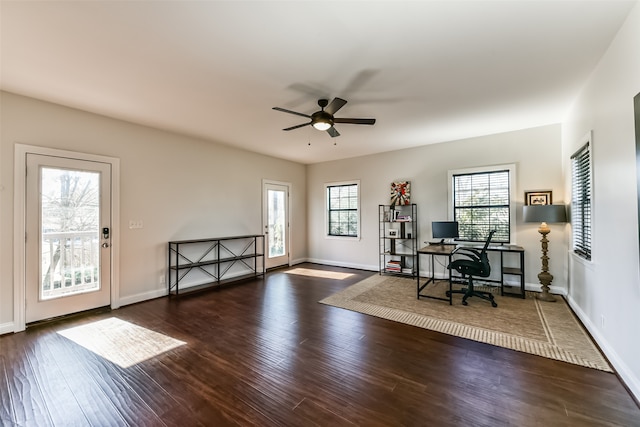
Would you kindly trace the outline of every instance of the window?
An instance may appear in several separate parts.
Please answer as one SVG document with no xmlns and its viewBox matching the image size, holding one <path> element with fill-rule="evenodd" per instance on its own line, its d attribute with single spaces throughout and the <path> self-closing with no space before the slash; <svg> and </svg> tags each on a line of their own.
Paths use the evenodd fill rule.
<svg viewBox="0 0 640 427">
<path fill-rule="evenodd" d="M 592 203 L 591 198 L 592 194 L 591 190 L 592 186 L 590 146 L 588 141 L 585 145 L 576 152 L 571 158 L 572 180 L 572 192 L 571 213 L 573 252 L 584 259 L 591 260 L 591 207 Z"/>
<path fill-rule="evenodd" d="M 511 243 L 510 227 L 512 222 L 511 196 L 512 180 L 515 173 L 515 165 L 507 165 L 502 167 L 488 168 L 449 172 L 451 185 L 450 195 L 452 200 L 453 220 L 459 222 L 459 240 L 472 241 L 484 241 L 491 230 L 496 230 L 492 242 Z"/>
<path fill-rule="evenodd" d="M 326 185 L 327 203 L 327 233 L 329 236 L 352 237 L 359 237 L 359 218 L 360 214 L 359 209 L 359 182 L 349 182 L 336 184 Z"/>
</svg>

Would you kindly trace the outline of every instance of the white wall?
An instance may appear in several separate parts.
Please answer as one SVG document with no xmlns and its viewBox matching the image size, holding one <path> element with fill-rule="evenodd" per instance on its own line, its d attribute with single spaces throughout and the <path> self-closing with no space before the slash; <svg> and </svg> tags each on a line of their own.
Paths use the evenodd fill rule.
<svg viewBox="0 0 640 427">
<path fill-rule="evenodd" d="M 309 258 L 315 262 L 374 270 L 378 270 L 378 204 L 389 204 L 390 185 L 392 181 L 411 180 L 411 202 L 417 204 L 420 242 L 431 240 L 431 221 L 446 220 L 448 213 L 448 195 L 447 170 L 516 163 L 516 222 L 514 242 L 525 248 L 526 282 L 531 289 L 540 290 L 537 274 L 541 271 L 541 248 L 538 224 L 522 223 L 522 210 L 525 190 L 553 190 L 553 203 L 562 203 L 564 199 L 564 183 L 562 178 L 561 135 L 560 124 L 487 136 L 356 158 L 310 165 L 307 179 L 309 238 Z M 349 241 L 329 239 L 324 236 L 325 183 L 355 179 L 361 180 L 362 236 L 360 240 Z M 550 272 L 555 276 L 552 289 L 563 294 L 566 288 L 567 236 L 567 225 L 550 224 L 552 230 L 549 239 Z"/>
<path fill-rule="evenodd" d="M 1 120 L 0 173 L 0 333 L 12 330 L 13 310 L 13 232 L 14 144 L 19 143 L 115 157 L 120 159 L 121 181 L 120 217 L 122 226 L 120 232 L 120 294 L 123 305 L 166 293 L 165 287 L 159 283 L 159 278 L 166 270 L 166 245 L 169 240 L 262 233 L 261 189 L 262 178 L 292 183 L 291 208 L 292 243 L 291 256 L 294 261 L 306 258 L 306 173 L 304 165 L 235 149 L 222 145 L 144 127 L 0 91 Z M 144 228 L 129 230 L 129 219 L 144 221 Z"/>
<path fill-rule="evenodd" d="M 636 172 L 636 162 L 633 105 L 633 97 L 640 92 L 640 4 L 637 4 L 592 75 L 563 125 L 563 158 L 566 172 L 570 168 L 569 158 L 579 148 L 582 137 L 589 131 L 593 132 L 594 189 L 593 202 L 593 247 L 592 262 L 584 263 L 571 256 L 570 273 L 569 300 L 634 394 L 640 399 L 640 342 L 637 331 L 640 320 L 640 292 Z M 570 195 L 570 173 L 565 176 L 566 193 Z"/>
</svg>

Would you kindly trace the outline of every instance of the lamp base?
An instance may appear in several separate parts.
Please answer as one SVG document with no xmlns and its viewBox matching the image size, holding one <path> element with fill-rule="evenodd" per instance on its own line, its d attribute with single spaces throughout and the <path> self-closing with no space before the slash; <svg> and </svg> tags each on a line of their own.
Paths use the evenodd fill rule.
<svg viewBox="0 0 640 427">
<path fill-rule="evenodd" d="M 537 275 L 541 285 L 541 293 L 535 297 L 539 300 L 549 302 L 555 302 L 556 298 L 549 292 L 550 288 L 549 286 L 553 279 L 553 275 L 548 270 L 548 258 L 547 254 L 548 250 L 548 241 L 546 236 L 549 232 L 549 229 L 543 221 L 539 231 L 542 236 L 541 242 L 542 244 L 542 271 Z"/>
<path fill-rule="evenodd" d="M 547 289 L 542 288 L 542 293 L 536 295 L 536 299 L 547 302 L 554 302 L 557 300 L 556 299 L 553 295 L 548 292 L 548 289 Z"/>
</svg>

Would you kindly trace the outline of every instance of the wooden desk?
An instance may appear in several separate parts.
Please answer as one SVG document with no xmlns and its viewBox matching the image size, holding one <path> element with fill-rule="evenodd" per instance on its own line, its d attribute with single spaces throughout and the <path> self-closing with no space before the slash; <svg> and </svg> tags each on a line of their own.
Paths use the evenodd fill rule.
<svg viewBox="0 0 640 427">
<path fill-rule="evenodd" d="M 481 280 L 487 282 L 500 283 L 501 296 L 511 296 L 525 298 L 525 273 L 524 250 L 521 246 L 511 245 L 503 244 L 505 245 L 496 244 L 498 245 L 490 245 L 487 249 L 488 252 L 498 252 L 500 255 L 500 280 L 484 278 Z M 421 293 L 429 284 L 435 282 L 435 274 L 434 261 L 436 256 L 442 256 L 447 257 L 447 266 L 451 264 L 452 259 L 455 254 L 456 245 L 428 245 L 418 250 L 417 263 L 417 299 L 422 297 L 449 301 L 450 305 L 453 303 L 451 297 L 439 297 L 426 295 Z M 431 275 L 424 284 L 421 284 L 420 269 L 420 261 L 421 255 L 431 255 Z M 505 291 L 505 277 L 510 275 L 519 277 L 520 284 L 518 292 Z M 518 265 L 514 267 L 505 266 L 505 254 L 514 253 L 518 255 Z M 452 280 L 462 278 L 459 276 L 452 276 L 450 268 L 448 272 L 449 290 L 452 290 Z M 475 246 L 464 246 L 476 249 L 482 249 L 483 245 Z"/>
</svg>

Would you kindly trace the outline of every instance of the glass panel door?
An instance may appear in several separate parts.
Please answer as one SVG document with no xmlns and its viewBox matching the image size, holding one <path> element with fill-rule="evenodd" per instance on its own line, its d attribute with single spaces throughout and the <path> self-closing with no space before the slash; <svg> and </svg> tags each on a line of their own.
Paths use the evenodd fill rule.
<svg viewBox="0 0 640 427">
<path fill-rule="evenodd" d="M 27 154 L 27 193 L 26 215 L 27 223 L 26 256 L 26 323 L 109 305 L 111 293 L 111 232 L 110 228 L 111 196 L 111 172 L 109 164 L 89 161 L 33 154 Z"/>
<path fill-rule="evenodd" d="M 288 212 L 288 186 L 279 184 L 264 183 L 264 207 L 265 205 L 264 219 L 266 239 L 266 250 L 267 254 L 265 262 L 267 269 L 289 264 L 288 233 L 289 229 Z"/>
</svg>

